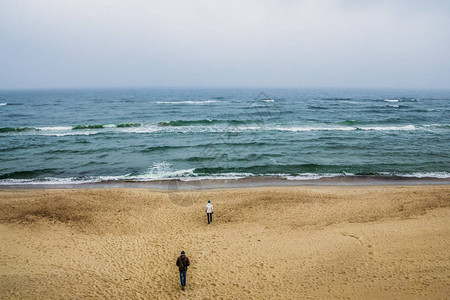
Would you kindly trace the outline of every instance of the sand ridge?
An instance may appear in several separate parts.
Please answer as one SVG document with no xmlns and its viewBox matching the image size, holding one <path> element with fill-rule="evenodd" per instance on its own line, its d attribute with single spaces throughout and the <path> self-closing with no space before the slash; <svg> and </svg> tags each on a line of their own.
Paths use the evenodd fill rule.
<svg viewBox="0 0 450 300">
<path fill-rule="evenodd" d="M 450 293 L 450 240 L 450 188 L 446 186 L 415 186 L 282 187 L 188 191 L 159 191 L 140 189 L 46 190 L 0 190 L 0 234 L 3 242 L 0 248 L 0 298 L 5 299 L 102 299 L 107 298 L 150 299 L 266 299 L 381 298 L 400 299 L 421 298 L 446 299 Z M 186 291 L 181 291 L 175 261 L 181 250 L 185 250 L 193 265 L 188 270 Z M 208 199 L 214 204 L 213 224 L 207 225 L 204 209 Z"/>
</svg>

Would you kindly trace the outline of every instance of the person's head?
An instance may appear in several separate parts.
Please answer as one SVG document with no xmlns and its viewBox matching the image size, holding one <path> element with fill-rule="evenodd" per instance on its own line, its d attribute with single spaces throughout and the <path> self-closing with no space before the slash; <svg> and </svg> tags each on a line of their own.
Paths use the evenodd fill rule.
<svg viewBox="0 0 450 300">
<path fill-rule="evenodd" d="M 181 251 L 181 256 L 185 256 L 185 251 Z"/>
<path fill-rule="evenodd" d="M 208 199 L 208 203 L 211 203 L 210 199 L 209 201 Z"/>
</svg>

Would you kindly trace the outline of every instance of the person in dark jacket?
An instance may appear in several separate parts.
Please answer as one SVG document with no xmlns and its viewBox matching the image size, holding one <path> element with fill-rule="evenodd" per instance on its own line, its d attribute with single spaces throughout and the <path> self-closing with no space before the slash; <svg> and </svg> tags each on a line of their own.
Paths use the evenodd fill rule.
<svg viewBox="0 0 450 300">
<path fill-rule="evenodd" d="M 180 257 L 177 258 L 176 265 L 178 266 L 180 274 L 180 279 L 182 288 L 184 291 L 186 284 L 186 274 L 187 268 L 190 264 L 189 258 L 186 256 L 184 251 L 181 251 L 181 253 Z"/>
</svg>

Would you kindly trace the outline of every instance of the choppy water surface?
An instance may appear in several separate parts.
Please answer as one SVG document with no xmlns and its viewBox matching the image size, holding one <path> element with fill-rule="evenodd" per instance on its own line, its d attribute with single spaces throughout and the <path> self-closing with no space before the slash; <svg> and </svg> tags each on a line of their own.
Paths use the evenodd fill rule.
<svg viewBox="0 0 450 300">
<path fill-rule="evenodd" d="M 0 91 L 0 183 L 40 183 L 85 182 L 107 180 L 147 180 L 177 178 L 188 180 L 207 178 L 236 178 L 254 176 L 278 176 L 290 179 L 307 179 L 326 176 L 371 175 L 448 178 L 450 171 L 450 91 L 352 90 L 269 90 L 231 89 L 106 89 L 93 90 Z"/>
</svg>

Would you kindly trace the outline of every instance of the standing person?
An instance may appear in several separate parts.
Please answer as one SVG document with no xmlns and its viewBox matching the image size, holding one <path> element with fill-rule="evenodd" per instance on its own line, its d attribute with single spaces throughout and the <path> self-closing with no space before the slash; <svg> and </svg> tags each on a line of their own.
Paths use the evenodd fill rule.
<svg viewBox="0 0 450 300">
<path fill-rule="evenodd" d="M 181 251 L 181 253 L 180 257 L 177 258 L 176 264 L 179 268 L 181 285 L 182 286 L 182 290 L 184 290 L 186 285 L 186 274 L 187 268 L 190 264 L 190 262 L 187 256 L 185 256 L 185 252 L 183 251 Z"/>
<path fill-rule="evenodd" d="M 212 202 L 208 200 L 208 202 L 206 206 L 206 210 L 208 222 L 209 225 L 211 221 L 212 222 L 213 206 L 211 203 Z"/>
</svg>

